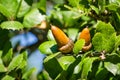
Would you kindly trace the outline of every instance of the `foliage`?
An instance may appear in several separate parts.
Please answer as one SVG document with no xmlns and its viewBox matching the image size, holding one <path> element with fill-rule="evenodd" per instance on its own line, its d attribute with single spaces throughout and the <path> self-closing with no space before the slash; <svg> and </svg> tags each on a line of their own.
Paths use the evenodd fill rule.
<svg viewBox="0 0 120 80">
<path fill-rule="evenodd" d="M 72 52 L 68 54 L 66 54 L 59 52 L 59 48 L 57 47 L 56 46 L 55 50 L 57 49 L 56 53 L 54 52 L 51 53 L 52 49 L 51 48 L 57 44 L 51 43 L 51 40 L 54 41 L 52 34 L 49 31 L 47 36 L 49 41 L 45 42 L 41 44 L 39 50 L 47 54 L 47 56 L 44 61 L 44 65 L 45 69 L 48 73 L 51 78 L 57 80 L 79 80 L 77 79 L 84 80 L 118 80 L 120 79 L 120 75 L 119 70 L 120 70 L 119 66 L 120 53 L 119 46 L 120 44 L 119 39 L 119 35 L 120 27 L 119 29 L 120 21 L 119 23 L 120 15 L 119 6 L 120 6 L 119 2 L 120 2 L 119 0 L 68 0 L 68 3 L 66 0 L 62 5 L 61 3 L 58 5 L 54 5 L 54 10 L 52 10 L 51 14 L 48 18 L 49 22 L 50 23 L 59 27 L 67 34 L 69 38 L 71 38 L 74 42 L 74 47 Z M 85 52 L 82 51 L 82 47 L 86 44 L 84 40 L 78 40 L 79 32 L 77 31 L 81 32 L 87 25 L 90 30 L 92 47 L 89 51 Z M 48 47 L 43 49 L 42 47 L 44 47 L 48 44 L 52 45 Z M 45 51 L 50 51 L 50 55 L 49 53 Z"/>
<path fill-rule="evenodd" d="M 46 5 L 46 0 L 0 0 L 0 79 L 3 80 L 29 80 L 36 69 L 34 68 L 28 70 L 27 66 L 28 52 L 27 54 L 28 47 L 23 48 L 19 47 L 17 51 L 14 51 L 14 49 L 11 45 L 10 38 L 14 37 L 13 36 L 22 32 L 26 32 L 30 31 L 37 32 L 34 34 L 39 34 L 39 35 L 41 42 L 37 44 L 37 47 L 33 45 L 34 46 L 30 46 L 29 50 L 31 51 L 35 48 L 38 48 L 42 53 L 47 55 L 44 60 L 43 65 L 44 63 L 44 70 L 40 73 L 37 75 L 39 80 L 52 80 L 50 79 L 59 80 L 114 80 L 119 80 L 120 78 L 120 0 L 47 0 L 47 2 L 53 3 L 53 9 L 52 9 L 50 14 L 45 16 L 45 12 L 46 14 L 48 6 L 50 9 L 49 5 Z M 67 36 L 73 40 L 74 44 L 74 46 L 72 52 L 65 54 L 59 51 L 59 47 L 55 41 L 54 37 L 52 34 L 50 27 L 51 24 L 56 26 L 63 30 Z M 88 51 L 83 51 L 82 48 L 83 48 L 85 44 L 85 40 L 83 39 L 78 40 L 80 33 L 85 27 L 88 27 L 90 31 L 92 48 Z M 42 24 L 42 20 L 47 22 L 45 29 L 41 29 L 40 24 Z M 43 35 L 46 39 L 41 38 L 41 35 Z"/>
<path fill-rule="evenodd" d="M 28 80 L 30 79 L 32 74 L 34 73 L 36 69 L 33 68 L 33 69 L 28 70 L 27 65 L 28 53 L 25 48 L 25 50 L 21 50 L 15 51 L 16 50 L 12 47 L 10 39 L 15 35 L 16 35 L 16 31 L 18 33 L 21 31 L 28 30 L 29 32 L 30 28 L 32 28 L 36 26 L 41 23 L 42 20 L 45 20 L 45 15 L 43 15 L 43 11 L 45 14 L 45 7 L 44 5 L 40 7 L 41 6 L 37 6 L 34 1 L 31 2 L 32 5 L 31 6 L 30 4 L 26 2 L 31 0 L 0 0 L 0 41 L 1 39 L 0 44 L 0 80 Z M 41 1 L 38 1 L 39 5 L 43 3 L 44 0 L 39 0 Z M 33 4 L 35 4 L 35 5 L 33 7 Z M 41 14 L 40 12 L 41 9 Z"/>
</svg>

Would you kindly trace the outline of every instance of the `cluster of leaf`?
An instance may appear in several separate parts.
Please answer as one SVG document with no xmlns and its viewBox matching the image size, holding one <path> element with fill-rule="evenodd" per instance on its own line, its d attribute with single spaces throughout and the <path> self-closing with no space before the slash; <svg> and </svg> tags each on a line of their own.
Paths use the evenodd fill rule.
<svg viewBox="0 0 120 80">
<path fill-rule="evenodd" d="M 33 68 L 28 71 L 27 65 L 27 61 L 28 55 L 26 54 L 28 54 L 26 50 L 24 52 L 18 51 L 19 52 L 14 52 L 14 48 L 13 50 L 10 40 L 12 36 L 17 34 L 15 33 L 21 31 L 19 30 L 30 29 L 41 23 L 42 20 L 45 20 L 45 15 L 42 14 L 45 14 L 46 10 L 45 6 L 46 0 L 38 0 L 36 3 L 35 0 L 0 0 L 0 80 L 26 80 L 30 79 L 31 75 L 35 70 L 35 68 Z"/>
<path fill-rule="evenodd" d="M 3 80 L 13 80 L 17 79 L 18 80 L 25 79 L 29 79 L 30 76 L 35 69 L 32 69 L 29 71 L 26 70 L 27 66 L 26 68 L 27 62 L 27 53 L 25 52 L 23 52 L 15 56 L 13 52 L 12 46 L 11 45 L 9 41 L 3 46 L 3 50 L 0 50 L 0 79 Z"/>
<path fill-rule="evenodd" d="M 119 80 L 120 78 L 120 52 L 119 47 L 120 43 L 119 28 L 120 22 L 119 24 L 120 11 L 119 13 L 120 1 L 118 0 L 68 0 L 68 4 L 64 5 L 61 9 L 61 5 L 59 6 L 60 5 L 55 6 L 55 11 L 54 9 L 48 19 L 53 24 L 62 28 L 64 28 L 64 30 L 68 36 L 70 38 L 75 42 L 73 50 L 74 51 L 69 54 L 63 54 L 60 52 L 58 50 L 57 44 L 54 39 L 52 35 L 51 30 L 48 31 L 48 36 L 47 36 L 49 41 L 47 41 L 43 43 L 39 46 L 39 50 L 44 54 L 45 54 L 49 55 L 44 59 L 44 65 L 45 69 L 49 74 L 49 75 L 52 79 L 59 80 L 78 80 L 76 79 L 85 80 Z M 79 53 L 84 45 L 84 40 L 77 40 L 78 32 L 82 30 L 87 24 L 90 27 L 92 48 L 87 52 Z M 105 57 L 103 58 L 100 57 Z"/>
<path fill-rule="evenodd" d="M 30 5 L 24 0 L 1 0 L 0 3 L 0 13 L 1 17 L 0 15 L 1 20 L 0 23 L 1 23 L 0 27 L 3 29 L 7 29 L 18 30 L 25 28 L 31 28 L 39 24 L 40 24 L 41 21 L 45 19 L 45 16 L 43 15 L 39 12 L 39 8 L 44 12 L 45 12 L 45 8 L 39 6 L 39 5 L 43 6 L 40 4 L 45 4 L 45 1 L 39 1 L 38 3 Z M 35 4 L 37 7 L 34 7 Z"/>
</svg>

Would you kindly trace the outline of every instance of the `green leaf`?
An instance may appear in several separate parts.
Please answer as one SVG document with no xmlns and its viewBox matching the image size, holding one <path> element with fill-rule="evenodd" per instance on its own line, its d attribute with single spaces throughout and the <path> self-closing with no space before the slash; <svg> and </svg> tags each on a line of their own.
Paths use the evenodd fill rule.
<svg viewBox="0 0 120 80">
<path fill-rule="evenodd" d="M 20 54 L 23 54 L 23 59 L 19 66 L 18 65 L 17 69 L 23 69 L 27 64 L 27 52 L 26 51 Z"/>
<path fill-rule="evenodd" d="M 67 74 L 67 72 L 63 70 L 55 79 L 56 80 L 66 80 Z"/>
<path fill-rule="evenodd" d="M 6 43 L 4 45 L 3 52 L 2 59 L 5 65 L 5 66 L 9 66 L 8 65 L 12 59 L 13 55 L 13 49 L 10 41 L 6 41 Z"/>
<path fill-rule="evenodd" d="M 56 4 L 64 4 L 66 2 L 63 0 L 50 0 Z"/>
<path fill-rule="evenodd" d="M 81 0 L 68 0 L 70 5 L 74 6 L 72 7 L 76 7 L 80 10 L 84 10 L 88 8 L 89 7 L 88 3 L 89 4 L 88 0 L 83 0 L 85 1 Z"/>
<path fill-rule="evenodd" d="M 75 61 L 71 63 L 66 71 L 67 71 L 67 78 L 70 80 L 72 80 L 74 78 L 74 74 L 75 76 L 77 75 L 73 73 L 77 71 L 74 71 L 78 69 L 75 69 L 77 65 L 81 62 L 81 56 L 78 56 L 74 59 L 77 59 Z"/>
<path fill-rule="evenodd" d="M 68 70 L 67 69 L 71 63 L 73 63 L 75 60 L 76 59 L 72 56 L 64 56 L 58 59 L 60 64 L 64 70 Z"/>
<path fill-rule="evenodd" d="M 48 32 L 47 36 L 48 40 L 51 40 L 49 41 L 54 40 L 55 40 L 51 30 L 48 30 Z"/>
<path fill-rule="evenodd" d="M 39 46 L 39 51 L 40 49 L 41 53 L 46 54 L 52 54 L 56 52 L 57 52 L 57 45 L 55 41 L 47 41 L 43 43 Z"/>
<path fill-rule="evenodd" d="M 87 78 L 89 71 L 91 71 L 93 61 L 94 62 L 97 58 L 98 60 L 98 57 L 94 57 L 90 58 L 88 57 L 84 59 L 83 62 L 83 66 L 81 75 L 81 79 L 87 79 Z"/>
<path fill-rule="evenodd" d="M 98 33 L 96 33 L 93 38 L 92 41 L 93 47 L 94 45 L 94 50 L 98 51 L 102 51 L 105 50 L 106 52 L 110 52 L 114 49 L 116 37 L 116 36 L 115 32 L 113 35 L 112 33 L 110 37 L 109 35 L 109 38 L 104 37 L 104 34 Z"/>
<path fill-rule="evenodd" d="M 25 60 L 23 60 L 17 68 L 18 69 L 24 69 L 27 64 L 27 61 Z"/>
<path fill-rule="evenodd" d="M 6 72 L 7 71 L 5 67 L 1 58 L 0 59 L 0 72 Z"/>
<path fill-rule="evenodd" d="M 95 24 L 96 30 L 96 32 L 98 32 L 102 33 L 105 38 L 109 38 L 111 34 L 112 35 L 114 33 L 115 33 L 114 27 L 109 23 L 101 22 L 103 21 L 98 21 L 96 25 Z"/>
<path fill-rule="evenodd" d="M 80 73 L 82 69 L 83 61 L 81 61 L 75 66 L 74 71 L 73 73 L 77 75 L 78 74 Z"/>
<path fill-rule="evenodd" d="M 114 50 L 117 51 L 119 50 L 117 50 L 120 45 L 120 35 L 116 37 L 115 47 Z"/>
<path fill-rule="evenodd" d="M 104 64 L 106 69 L 110 72 L 115 76 L 117 74 L 118 66 L 110 62 L 105 62 Z"/>
<path fill-rule="evenodd" d="M 1 13 L 5 16 L 10 19 L 11 18 L 11 14 L 4 6 L 0 4 L 0 13 Z"/>
<path fill-rule="evenodd" d="M 92 40 L 92 44 L 93 44 L 95 50 L 97 51 L 101 51 L 105 49 L 104 44 L 105 46 L 106 41 L 104 37 L 103 37 L 101 33 L 96 33 L 93 38 Z"/>
<path fill-rule="evenodd" d="M 117 70 L 118 68 L 117 73 L 119 76 L 120 74 L 120 63 L 117 64 L 118 67 Z"/>
<path fill-rule="evenodd" d="M 59 55 L 61 53 L 57 53 L 53 54 L 45 58 L 44 63 L 45 70 L 47 71 L 52 79 L 55 79 L 59 74 L 59 72 L 60 74 L 63 70 L 58 61 L 55 57 Z"/>
<path fill-rule="evenodd" d="M 79 20 L 75 18 L 78 17 L 80 14 L 74 11 L 57 11 L 53 10 L 51 14 L 51 19 L 54 25 L 59 26 L 70 27 L 74 27 L 72 26 L 77 27 L 78 25 L 76 24 L 78 24 L 77 20 Z"/>
<path fill-rule="evenodd" d="M 91 10 L 93 10 L 97 13 L 95 14 L 99 14 L 99 9 L 96 7 L 92 5 L 89 6 L 93 9 Z"/>
<path fill-rule="evenodd" d="M 6 75 L 6 76 L 1 79 L 3 80 L 15 80 L 15 78 L 9 75 Z"/>
<path fill-rule="evenodd" d="M 108 62 L 110 62 L 114 64 L 120 63 L 120 56 L 116 53 L 111 53 L 113 54 L 109 54 L 106 58 L 105 61 Z"/>
<path fill-rule="evenodd" d="M 50 78 L 48 74 L 45 70 L 44 68 L 43 70 L 38 76 L 38 80 L 49 80 Z"/>
<path fill-rule="evenodd" d="M 82 48 L 85 44 L 85 40 L 83 39 L 79 39 L 81 40 L 77 40 L 77 41 L 74 45 L 73 52 L 76 54 L 78 54 L 81 49 L 82 51 Z"/>
<path fill-rule="evenodd" d="M 78 7 L 79 5 L 80 0 L 68 0 L 69 4 L 73 6 L 74 7 Z"/>
<path fill-rule="evenodd" d="M 75 25 L 77 24 L 77 19 L 74 18 L 81 14 L 78 13 L 73 11 L 62 11 L 63 20 L 64 22 L 64 26 L 67 27 L 75 26 L 76 27 Z"/>
<path fill-rule="evenodd" d="M 46 10 L 46 0 L 39 0 L 38 5 L 37 3 L 38 8 L 44 12 L 45 14 Z"/>
<path fill-rule="evenodd" d="M 106 69 L 114 75 L 118 74 L 119 76 L 120 72 L 120 56 L 118 54 L 114 53 L 111 54 L 107 56 L 105 61 L 104 64 Z"/>
<path fill-rule="evenodd" d="M 45 20 L 45 16 L 40 13 L 38 9 L 32 9 L 31 11 L 26 14 L 23 21 L 23 25 L 27 28 L 31 28 L 36 26 L 41 23 L 41 21 Z"/>
<path fill-rule="evenodd" d="M 1 58 L 3 51 L 4 50 L 0 50 L 0 58 Z"/>
<path fill-rule="evenodd" d="M 105 9 L 106 1 L 104 0 L 98 0 L 97 3 L 98 1 L 99 11 L 102 13 Z"/>
<path fill-rule="evenodd" d="M 61 26 L 64 24 L 63 16 L 61 11 L 57 11 L 53 10 L 51 13 L 51 16 L 50 16 L 53 22 L 53 25 L 54 23 L 57 27 L 58 25 Z"/>
<path fill-rule="evenodd" d="M 99 73 L 98 71 L 95 77 L 95 80 L 102 80 L 100 79 L 104 80 L 105 80 L 105 79 L 107 76 L 109 72 L 104 68 L 100 68 L 102 69 L 99 69 Z"/>
<path fill-rule="evenodd" d="M 117 11 L 117 10 L 119 7 L 120 6 L 114 3 L 113 3 L 111 4 L 110 4 L 106 6 L 109 10 L 116 11 Z"/>
<path fill-rule="evenodd" d="M 68 28 L 67 35 L 68 33 L 69 38 L 71 38 L 74 42 L 76 38 L 78 33 L 78 29 L 76 28 Z"/>
<path fill-rule="evenodd" d="M 2 58 L 5 63 L 5 64 L 9 65 L 8 64 L 12 59 L 13 53 L 13 49 L 11 47 L 6 54 L 7 55 L 2 56 L 4 57 Z"/>
<path fill-rule="evenodd" d="M 22 24 L 20 22 L 16 21 L 6 21 L 2 23 L 1 22 L 1 27 L 2 29 L 6 29 L 19 30 L 24 28 Z"/>
<path fill-rule="evenodd" d="M 116 33 L 113 33 L 109 39 L 108 39 L 106 47 L 106 51 L 110 52 L 114 50 L 115 46 L 116 38 Z"/>
<path fill-rule="evenodd" d="M 47 62 L 51 59 L 61 54 L 62 53 L 58 52 L 54 54 L 51 54 L 50 56 L 46 56 L 48 57 L 44 59 L 44 62 Z"/>
<path fill-rule="evenodd" d="M 31 68 L 31 69 L 23 74 L 22 79 L 29 80 L 31 75 L 36 71 L 36 68 Z"/>
<path fill-rule="evenodd" d="M 17 8 L 18 10 L 19 2 L 18 4 L 17 0 L 0 0 L 0 4 L 2 4 L 10 13 L 12 18 L 13 17 L 14 18 L 16 14 Z"/>
<path fill-rule="evenodd" d="M 22 0 L 22 2 L 20 6 L 19 13 L 18 11 L 17 17 L 22 17 L 30 10 L 30 6 L 24 1 L 26 0 Z M 20 0 L 17 1 L 20 2 Z"/>
<path fill-rule="evenodd" d="M 102 66 L 104 65 L 102 61 L 99 63 L 98 69 L 95 75 L 95 80 L 102 80 L 100 79 L 105 80 L 105 78 L 106 78 L 108 73 L 110 73 Z"/>
<path fill-rule="evenodd" d="M 10 63 L 8 67 L 8 71 L 10 71 L 14 69 L 21 64 L 21 63 L 23 59 L 23 54 L 21 54 L 19 55 L 14 57 Z"/>
</svg>

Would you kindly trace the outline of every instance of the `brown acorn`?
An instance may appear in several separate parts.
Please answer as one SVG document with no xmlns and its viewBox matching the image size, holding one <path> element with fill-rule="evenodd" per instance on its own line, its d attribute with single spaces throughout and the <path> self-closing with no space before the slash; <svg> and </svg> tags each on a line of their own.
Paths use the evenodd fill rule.
<svg viewBox="0 0 120 80">
<path fill-rule="evenodd" d="M 79 40 L 80 39 L 84 39 L 85 40 L 85 44 L 86 46 L 90 44 L 91 37 L 90 34 L 89 30 L 86 26 L 86 28 L 84 28 L 80 34 Z"/>
<path fill-rule="evenodd" d="M 62 53 L 68 53 L 72 51 L 74 44 L 72 40 L 68 38 L 64 32 L 62 30 L 55 26 L 51 25 L 51 30 L 54 37 L 58 45 L 59 49 Z"/>
<path fill-rule="evenodd" d="M 88 28 L 86 28 L 88 27 L 84 28 L 80 34 L 79 39 L 84 39 L 85 40 L 85 44 L 83 48 L 81 49 L 85 52 L 88 51 L 92 46 L 91 41 L 90 43 L 91 38 L 90 33 Z"/>
</svg>

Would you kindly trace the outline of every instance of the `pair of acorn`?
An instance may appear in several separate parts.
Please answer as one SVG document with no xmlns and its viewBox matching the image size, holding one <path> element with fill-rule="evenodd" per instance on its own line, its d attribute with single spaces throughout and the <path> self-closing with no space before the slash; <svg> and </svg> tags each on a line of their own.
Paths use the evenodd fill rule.
<svg viewBox="0 0 120 80">
<path fill-rule="evenodd" d="M 74 42 L 69 38 L 68 38 L 64 32 L 59 28 L 55 26 L 51 25 L 51 30 L 54 37 L 56 41 L 59 48 L 59 51 L 63 53 L 68 53 L 72 52 L 74 46 Z M 92 45 L 90 41 L 91 39 L 89 30 L 86 26 L 86 28 L 84 28 L 80 34 L 79 39 L 84 39 L 85 40 L 85 44 L 82 49 L 82 51 L 86 52 L 87 51 L 92 47 Z"/>
</svg>

